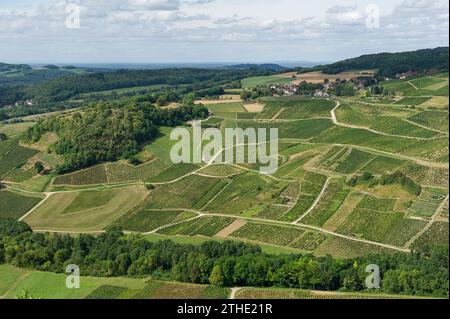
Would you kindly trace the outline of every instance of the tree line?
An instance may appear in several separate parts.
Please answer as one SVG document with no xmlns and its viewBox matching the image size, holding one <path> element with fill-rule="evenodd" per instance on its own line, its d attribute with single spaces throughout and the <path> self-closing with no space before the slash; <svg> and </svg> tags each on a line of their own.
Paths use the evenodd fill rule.
<svg viewBox="0 0 450 319">
<path fill-rule="evenodd" d="M 82 275 L 89 276 L 109 277 L 114 276 L 147 277 L 193 283 L 229 286 L 277 287 L 361 292 L 367 290 L 365 283 L 367 277 L 366 266 L 370 264 L 379 265 L 381 277 L 381 292 L 414 295 L 448 296 L 449 273 L 448 268 L 448 247 L 437 248 L 429 257 L 416 253 L 410 254 L 398 253 L 380 254 L 348 259 L 335 259 L 330 256 L 320 257 L 299 254 L 279 255 L 270 255 L 262 252 L 260 247 L 240 242 L 228 241 L 221 242 L 209 241 L 197 246 L 185 244 L 178 244 L 168 240 L 151 243 L 140 235 L 124 235 L 120 228 L 114 227 L 108 228 L 105 233 L 98 236 L 83 234 L 76 237 L 58 234 L 34 233 L 27 224 L 10 219 L 0 219 L 0 263 L 6 263 L 19 267 L 24 267 L 53 272 L 63 272 L 66 265 L 73 264 L 79 265 Z"/>
<path fill-rule="evenodd" d="M 69 76 L 64 76 L 37 83 L 33 85 L 11 86 L 4 86 L 1 91 L 0 96 L 0 106 L 11 104 L 19 100 L 32 99 L 37 103 L 44 103 L 62 101 L 76 96 L 83 93 L 86 93 L 142 86 L 157 85 L 189 85 L 192 91 L 201 90 L 211 87 L 228 84 L 250 76 L 256 76 L 271 75 L 275 71 L 254 68 L 246 69 L 234 70 L 183 68 L 170 68 L 168 69 L 144 70 L 120 70 L 114 71 L 79 74 L 73 74 Z"/>
<path fill-rule="evenodd" d="M 441 47 L 433 49 L 426 49 L 409 52 L 393 53 L 385 53 L 365 55 L 355 58 L 345 60 L 321 67 L 322 71 L 327 74 L 337 74 L 344 71 L 355 70 L 361 70 L 378 69 L 378 76 L 393 77 L 397 74 L 412 71 L 420 73 L 432 69 L 445 71 L 449 70 L 449 47 Z"/>
<path fill-rule="evenodd" d="M 58 135 L 58 141 L 49 147 L 50 151 L 60 155 L 64 161 L 56 168 L 60 173 L 84 167 L 105 161 L 114 161 L 120 159 L 128 159 L 140 151 L 143 143 L 148 142 L 157 137 L 159 133 L 158 126 L 177 126 L 193 119 L 199 119 L 207 117 L 209 113 L 208 109 L 201 105 L 187 105 L 174 109 L 165 109 L 157 108 L 149 102 L 131 102 L 123 101 L 95 103 L 92 107 L 83 110 L 83 114 L 78 112 L 69 117 L 58 117 L 54 116 L 39 122 L 24 133 L 22 140 L 28 143 L 33 143 L 39 140 L 43 134 L 55 131 Z"/>
</svg>

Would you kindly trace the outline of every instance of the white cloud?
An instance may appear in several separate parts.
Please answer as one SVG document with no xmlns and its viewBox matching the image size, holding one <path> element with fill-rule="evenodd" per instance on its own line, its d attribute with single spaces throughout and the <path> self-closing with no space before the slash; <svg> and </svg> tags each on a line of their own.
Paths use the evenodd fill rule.
<svg viewBox="0 0 450 319">
<path fill-rule="evenodd" d="M 13 10 L 0 9 L 0 41 L 0 60 L 22 57 L 26 59 L 67 59 L 76 55 L 85 60 L 106 57 L 91 53 L 108 51 L 108 60 L 115 54 L 117 61 L 129 56 L 137 60 L 165 59 L 169 55 L 160 48 L 171 48 L 180 61 L 188 58 L 185 52 L 191 52 L 196 59 L 207 61 L 229 59 L 231 55 L 236 60 L 262 59 L 277 56 L 281 59 L 332 59 L 379 51 L 395 51 L 442 45 L 448 45 L 448 4 L 443 0 L 398 0 L 392 12 L 380 16 L 380 29 L 368 29 L 365 24 L 367 16 L 366 7 L 359 2 L 353 5 L 324 7 L 315 16 L 292 18 L 271 13 L 270 7 L 279 9 L 280 2 L 265 2 L 258 5 L 267 13 L 263 15 L 251 14 L 249 10 L 235 10 L 241 6 L 257 6 L 253 0 L 239 5 L 233 0 L 222 0 L 220 10 L 216 6 L 221 0 L 76 0 L 81 7 L 81 29 L 75 30 L 65 29 L 64 24 L 67 14 L 65 10 L 68 1 L 57 0 L 45 5 Z M 301 4 L 296 0 L 281 0 L 287 13 L 296 10 L 301 13 Z M 253 56 L 241 56 L 248 53 L 243 47 L 255 47 Z M 27 43 L 27 50 L 20 50 L 20 43 Z"/>
</svg>

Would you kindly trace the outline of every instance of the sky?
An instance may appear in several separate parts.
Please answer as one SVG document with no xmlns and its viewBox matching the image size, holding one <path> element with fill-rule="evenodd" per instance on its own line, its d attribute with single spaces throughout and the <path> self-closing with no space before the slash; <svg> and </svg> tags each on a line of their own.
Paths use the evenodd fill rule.
<svg viewBox="0 0 450 319">
<path fill-rule="evenodd" d="M 0 62 L 13 63 L 194 63 L 221 62 L 282 62 L 295 61 L 330 62 L 370 53 L 407 51 L 449 45 L 449 6 L 446 0 L 321 0 L 60 0 L 0 0 Z"/>
</svg>

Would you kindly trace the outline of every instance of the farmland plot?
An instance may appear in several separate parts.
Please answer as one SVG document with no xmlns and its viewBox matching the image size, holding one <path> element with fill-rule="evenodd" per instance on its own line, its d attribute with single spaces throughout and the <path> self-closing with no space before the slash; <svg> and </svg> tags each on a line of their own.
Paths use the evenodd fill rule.
<svg viewBox="0 0 450 319">
<path fill-rule="evenodd" d="M 420 195 L 415 199 L 410 207 L 407 211 L 408 216 L 416 216 L 430 218 L 437 212 L 437 210 L 444 200 L 448 192 L 440 189 L 426 188 L 422 190 Z"/>
<path fill-rule="evenodd" d="M 231 224 L 236 220 L 232 218 L 211 216 L 202 217 L 164 228 L 158 231 L 158 233 L 166 235 L 204 236 L 211 237 L 213 236 Z"/>
<path fill-rule="evenodd" d="M 51 196 L 39 207 L 31 214 L 25 218 L 25 222 L 29 224 L 33 229 L 65 231 L 98 231 L 102 230 L 122 215 L 132 210 L 144 200 L 147 195 L 146 188 L 142 187 L 130 187 L 112 190 L 94 191 L 86 191 L 63 193 L 58 193 Z"/>
<path fill-rule="evenodd" d="M 419 105 L 429 100 L 431 98 L 427 97 L 407 97 L 400 99 L 401 100 L 395 102 L 394 104 L 408 105 L 415 106 Z"/>
<path fill-rule="evenodd" d="M 90 185 L 108 183 L 107 175 L 105 169 L 105 165 L 98 165 L 87 169 L 81 170 L 71 174 L 62 175 L 55 178 L 52 185 L 72 185 L 76 186 L 85 185 Z"/>
<path fill-rule="evenodd" d="M 155 209 L 153 208 L 186 209 L 193 208 L 196 203 L 202 199 L 208 192 L 212 188 L 220 181 L 219 179 L 195 175 L 190 175 L 176 182 L 162 185 L 156 185 L 154 189 L 150 192 L 146 202 L 145 208 Z"/>
<path fill-rule="evenodd" d="M 279 138 L 290 139 L 309 139 L 317 135 L 327 129 L 333 126 L 332 120 L 322 119 L 310 119 L 306 120 L 292 121 L 282 123 L 278 122 L 267 122 L 245 121 L 239 121 L 239 127 L 244 129 L 251 128 L 257 129 L 258 128 L 278 128 L 279 132 Z"/>
<path fill-rule="evenodd" d="M 314 232 L 305 232 L 303 235 L 296 240 L 292 242 L 289 246 L 290 247 L 306 251 L 313 251 L 329 237 L 329 236 L 322 233 Z"/>
<path fill-rule="evenodd" d="M 119 219 L 118 224 L 125 230 L 139 232 L 149 232 L 154 230 L 162 226 L 183 221 L 184 220 L 192 218 L 196 216 L 196 214 L 191 212 L 175 211 L 155 211 L 143 209 L 130 213 L 123 216 Z"/>
<path fill-rule="evenodd" d="M 301 229 L 287 226 L 279 226 L 271 225 L 249 222 L 238 230 L 230 235 L 230 237 L 240 238 L 258 242 L 281 246 L 287 246 L 296 239 L 302 235 L 305 231 Z"/>
<path fill-rule="evenodd" d="M 250 217 L 261 213 L 269 204 L 273 203 L 278 199 L 281 201 L 280 195 L 282 191 L 286 186 L 285 183 L 269 181 L 257 174 L 250 173 L 246 173 L 234 177 L 231 184 L 224 189 L 219 196 L 214 199 L 209 205 L 203 209 L 209 212 L 214 213 L 230 214 L 246 216 Z"/>
<path fill-rule="evenodd" d="M 308 213 L 302 221 L 302 223 L 314 225 L 319 226 L 323 226 L 327 221 L 340 207 L 347 196 L 349 191 L 348 187 L 345 186 L 345 180 L 339 180 L 333 179 L 328 185 L 320 200 L 314 208 L 313 210 Z"/>
<path fill-rule="evenodd" d="M 347 235 L 367 239 L 378 242 L 401 246 L 405 245 L 407 241 L 420 231 L 426 224 L 426 222 L 419 220 L 415 220 L 404 217 L 404 213 L 383 211 L 379 211 L 371 209 L 357 207 L 344 222 L 338 227 L 337 232 Z M 385 204 L 379 204 L 379 206 L 383 206 Z"/>
<path fill-rule="evenodd" d="M 130 298 L 135 299 L 226 299 L 230 293 L 228 288 L 200 285 L 154 281 L 150 281 L 148 285 L 141 291 Z"/>
<path fill-rule="evenodd" d="M 310 172 L 307 172 L 301 181 L 300 195 L 295 203 L 294 207 L 278 219 L 285 221 L 292 222 L 296 220 L 305 213 L 306 213 L 309 208 L 311 208 L 314 202 L 321 192 L 325 184 L 326 180 L 326 176 Z"/>
<path fill-rule="evenodd" d="M 432 248 L 437 246 L 448 247 L 449 245 L 449 222 L 434 222 L 427 231 L 426 231 L 412 244 L 415 249 L 429 253 L 431 252 Z"/>
<path fill-rule="evenodd" d="M 20 167 L 27 162 L 27 160 L 38 153 L 38 151 L 33 149 L 23 147 L 19 145 L 18 140 L 11 138 L 4 141 L 0 141 L 0 176 L 2 176 L 11 170 Z"/>
<path fill-rule="evenodd" d="M 381 132 L 394 135 L 428 138 L 438 135 L 438 133 L 413 124 L 403 120 L 402 117 L 393 116 L 389 116 L 382 114 L 378 114 L 364 113 L 359 110 L 362 108 L 357 108 L 353 105 L 345 103 L 336 111 L 336 115 L 339 122 L 369 128 Z M 363 107 L 362 110 L 366 111 Z"/>
<path fill-rule="evenodd" d="M 214 113 L 226 113 L 230 112 L 233 113 L 242 112 L 246 112 L 245 108 L 241 102 L 232 102 L 230 103 L 225 103 L 211 104 L 207 104 L 208 109 Z"/>
<path fill-rule="evenodd" d="M 436 130 L 447 132 L 449 131 L 449 112 L 434 111 L 428 110 L 430 111 L 424 111 L 412 116 L 408 118 L 409 120 L 424 126 L 426 126 Z"/>
<path fill-rule="evenodd" d="M 36 196 L 24 195 L 21 193 L 5 190 L 0 190 L 0 218 L 12 218 L 17 219 L 21 217 L 30 210 L 36 205 L 43 199 L 41 196 Z"/>
</svg>

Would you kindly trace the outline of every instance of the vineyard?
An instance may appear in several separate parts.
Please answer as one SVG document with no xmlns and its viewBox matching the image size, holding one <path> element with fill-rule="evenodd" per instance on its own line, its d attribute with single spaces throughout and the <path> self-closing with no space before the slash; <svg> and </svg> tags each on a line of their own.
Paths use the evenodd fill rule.
<svg viewBox="0 0 450 319">
<path fill-rule="evenodd" d="M 32 196 L 26 196 L 21 194 L 17 192 L 8 191 L 4 190 L 0 190 L 0 203 L 1 201 L 0 210 L 0 218 L 15 218 L 17 219 L 21 217 L 25 214 L 37 204 L 42 200 L 42 197 Z"/>
<path fill-rule="evenodd" d="M 407 212 L 409 215 L 423 217 L 431 218 L 435 214 L 447 195 L 445 191 L 438 189 L 426 188 L 428 189 L 423 190 L 419 196 L 415 199 L 410 207 Z"/>
<path fill-rule="evenodd" d="M 26 148 L 19 145 L 18 140 L 14 139 L 8 139 L 4 141 L 0 140 L 0 178 L 11 170 L 20 167 L 26 163 L 28 159 L 37 154 L 38 152 L 37 150 Z"/>
<path fill-rule="evenodd" d="M 220 231 L 231 224 L 234 220 L 233 218 L 219 217 L 203 217 L 191 220 L 161 229 L 158 233 L 166 235 L 175 235 L 198 236 L 205 236 L 212 237 Z"/>
<path fill-rule="evenodd" d="M 404 251 L 410 248 L 427 249 L 426 241 L 436 246 L 446 241 L 438 233 L 449 234 L 444 222 L 448 221 L 448 204 L 443 203 L 448 193 L 448 114 L 441 96 L 402 95 L 376 99 L 372 97 L 339 98 L 335 100 L 292 97 L 263 98 L 256 102 L 265 105 L 259 113 L 248 112 L 240 101 L 205 101 L 205 105 L 212 111 L 211 117 L 202 124 L 203 128 L 279 128 L 278 170 L 272 175 L 266 176 L 256 173 L 261 164 L 172 164 L 169 151 L 175 142 L 170 140 L 171 128 L 161 127 L 159 136 L 150 143 L 143 145 L 136 157 L 142 163 L 134 165 L 125 160 L 104 163 L 62 175 L 39 175 L 32 164 L 36 159 L 51 167 L 57 167 L 59 159 L 54 154 L 21 147 L 14 138 L 0 142 L 1 171 L 10 185 L 25 191 L 37 191 L 36 196 L 1 190 L 2 200 L 18 210 L 3 205 L 2 214 L 19 218 L 41 200 L 40 192 L 51 192 L 43 203 L 24 220 L 36 230 L 99 232 L 111 225 L 117 225 L 130 232 L 147 233 L 164 238 L 176 238 L 180 240 L 232 239 L 253 242 L 273 251 L 303 252 L 340 257 L 350 257 L 379 252 Z M 394 173 L 417 186 L 417 192 L 408 192 L 408 188 L 399 182 L 386 184 L 379 183 L 381 176 Z M 129 294 L 114 285 L 106 285 L 92 296 Z M 422 82 L 420 90 L 430 90 L 446 83 L 438 78 Z M 387 85 L 409 93 L 413 87 L 404 81 L 390 81 Z M 45 139 L 35 144 L 45 147 Z M 8 125 L 8 132 L 15 132 L 14 128 Z M 337 125 L 331 112 L 334 108 Z M 432 217 L 437 219 L 429 226 Z M 248 160 L 248 151 L 243 155 Z"/>
</svg>

